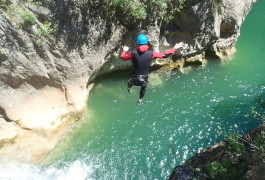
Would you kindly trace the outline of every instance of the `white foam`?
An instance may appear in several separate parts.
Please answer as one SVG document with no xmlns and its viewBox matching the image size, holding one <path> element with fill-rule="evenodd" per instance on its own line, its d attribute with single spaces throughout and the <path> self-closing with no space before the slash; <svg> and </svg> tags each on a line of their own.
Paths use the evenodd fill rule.
<svg viewBox="0 0 265 180">
<path fill-rule="evenodd" d="M 62 169 L 54 167 L 41 168 L 41 167 L 31 165 L 27 164 L 9 163 L 5 164 L 0 163 L 0 180 L 36 180 L 34 179 L 43 180 L 52 180 L 50 179 L 57 180 L 93 180 L 92 176 L 93 170 L 92 166 L 89 166 L 79 161 L 75 161 L 68 166 L 62 168 Z"/>
</svg>

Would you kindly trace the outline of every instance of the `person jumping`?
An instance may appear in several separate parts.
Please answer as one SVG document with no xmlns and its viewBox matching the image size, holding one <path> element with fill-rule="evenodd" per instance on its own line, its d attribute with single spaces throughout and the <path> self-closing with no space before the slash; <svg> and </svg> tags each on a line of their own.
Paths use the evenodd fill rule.
<svg viewBox="0 0 265 180">
<path fill-rule="evenodd" d="M 128 92 L 132 92 L 131 91 L 132 86 L 139 86 L 141 87 L 138 101 L 137 100 L 137 105 L 140 105 L 145 94 L 148 83 L 148 74 L 150 65 L 152 60 L 156 58 L 166 58 L 168 57 L 175 52 L 177 48 L 183 47 L 183 42 L 182 42 L 175 44 L 174 48 L 171 49 L 163 53 L 159 53 L 155 51 L 149 50 L 149 46 L 147 45 L 148 41 L 148 37 L 144 34 L 140 34 L 137 38 L 137 42 L 138 46 L 137 50 L 133 50 L 132 52 L 126 53 L 129 49 L 126 45 L 122 47 L 124 49 L 123 50 L 120 56 L 123 61 L 127 61 L 131 59 L 133 68 L 128 80 Z"/>
</svg>

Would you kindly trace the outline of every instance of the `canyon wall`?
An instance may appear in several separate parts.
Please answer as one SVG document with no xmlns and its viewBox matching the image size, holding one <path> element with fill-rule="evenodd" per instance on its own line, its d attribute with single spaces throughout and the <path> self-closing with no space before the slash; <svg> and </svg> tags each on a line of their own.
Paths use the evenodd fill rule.
<svg viewBox="0 0 265 180">
<path fill-rule="evenodd" d="M 240 27 L 250 9 L 256 0 L 242 0 L 238 1 L 230 0 L 186 0 L 182 10 L 175 15 L 173 19 L 167 22 L 157 15 L 159 8 L 147 14 L 147 19 L 135 19 L 123 9 L 115 6 L 109 1 L 95 0 L 97 1 L 83 0 L 78 1 L 62 0 L 21 1 L 15 0 L 1 0 L 0 13 L 0 153 L 1 159 L 6 160 L 14 159 L 24 162 L 37 162 L 55 146 L 58 139 L 73 122 L 80 118 L 86 106 L 88 94 L 94 79 L 101 74 L 113 72 L 119 70 L 129 69 L 131 62 L 123 62 L 119 59 L 120 47 L 125 44 L 132 48 L 136 47 L 135 40 L 138 33 L 146 33 L 150 41 L 150 46 L 155 50 L 161 52 L 173 47 L 175 43 L 183 41 L 186 45 L 169 59 L 156 61 L 155 64 L 160 65 L 171 64 L 173 68 L 181 68 L 192 63 L 203 63 L 205 55 L 209 55 L 224 58 L 234 52 L 234 46 L 240 33 Z"/>
</svg>

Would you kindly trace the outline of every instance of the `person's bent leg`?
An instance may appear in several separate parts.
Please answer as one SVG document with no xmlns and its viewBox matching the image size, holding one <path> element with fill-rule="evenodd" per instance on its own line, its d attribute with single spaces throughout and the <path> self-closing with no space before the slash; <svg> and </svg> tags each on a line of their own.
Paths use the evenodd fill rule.
<svg viewBox="0 0 265 180">
<path fill-rule="evenodd" d="M 133 91 L 131 89 L 133 85 L 132 78 L 129 78 L 128 81 L 127 88 L 128 92 L 129 92 Z"/>
</svg>

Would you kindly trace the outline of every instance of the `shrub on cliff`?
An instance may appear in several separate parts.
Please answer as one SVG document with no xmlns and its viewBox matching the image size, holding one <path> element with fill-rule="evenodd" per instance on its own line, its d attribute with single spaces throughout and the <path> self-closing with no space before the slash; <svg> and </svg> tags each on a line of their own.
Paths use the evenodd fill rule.
<svg viewBox="0 0 265 180">
<path fill-rule="evenodd" d="M 138 0 L 140 1 L 132 0 L 101 0 L 103 5 L 108 5 L 105 7 L 110 7 L 112 6 L 117 8 L 121 8 L 126 14 L 131 15 L 136 19 L 141 20 L 145 20 L 148 16 L 148 15 L 153 13 L 157 16 L 156 17 L 162 20 L 168 21 L 174 18 L 174 14 L 182 9 L 186 0 L 147 0 L 149 1 L 143 0 Z"/>
<path fill-rule="evenodd" d="M 256 107 L 252 107 L 249 114 L 245 115 L 255 119 L 261 122 L 261 126 L 247 134 L 241 137 L 239 133 L 234 133 L 230 135 L 225 134 L 227 137 L 223 147 L 225 153 L 222 157 L 215 161 L 209 162 L 202 169 L 209 179 L 243 179 L 243 178 L 247 179 L 251 178 L 256 179 L 260 177 L 265 177 L 261 175 L 259 176 L 256 174 L 262 174 L 265 168 L 264 166 L 265 158 L 265 129 L 264 122 L 265 124 L 264 101 L 264 95 L 260 95 L 256 100 L 257 104 L 261 106 L 261 110 L 257 110 Z M 255 178 L 251 177 L 255 173 Z"/>
</svg>

